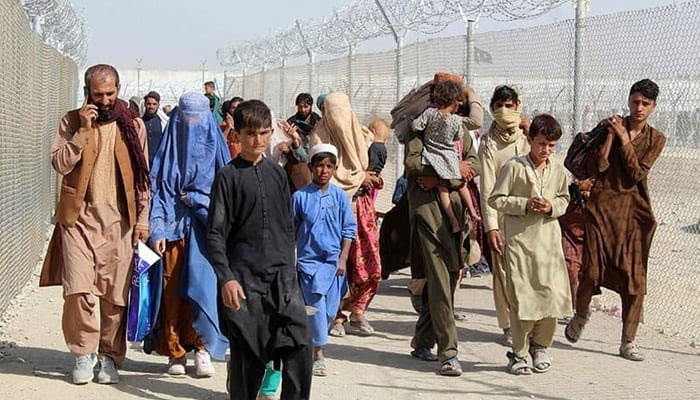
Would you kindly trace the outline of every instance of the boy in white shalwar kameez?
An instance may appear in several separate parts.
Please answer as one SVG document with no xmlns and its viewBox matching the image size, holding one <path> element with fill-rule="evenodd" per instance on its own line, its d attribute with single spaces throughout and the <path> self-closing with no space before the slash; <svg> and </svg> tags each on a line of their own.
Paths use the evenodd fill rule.
<svg viewBox="0 0 700 400">
<path fill-rule="evenodd" d="M 515 157 L 507 162 L 501 171 L 489 200 L 489 205 L 504 215 L 504 267 L 506 274 L 506 292 L 510 308 L 510 320 L 513 337 L 512 352 L 507 353 L 509 360 L 508 371 L 515 374 L 525 374 L 548 371 L 552 363 L 546 349 L 551 346 L 558 317 L 571 316 L 571 297 L 567 271 L 561 243 L 561 232 L 557 218 L 565 213 L 569 200 L 567 177 L 563 166 L 558 160 L 550 158 L 562 133 L 559 123 L 551 115 L 543 114 L 533 118 L 528 135 L 530 154 Z M 532 368 L 527 359 L 528 351 L 532 358 Z"/>
</svg>

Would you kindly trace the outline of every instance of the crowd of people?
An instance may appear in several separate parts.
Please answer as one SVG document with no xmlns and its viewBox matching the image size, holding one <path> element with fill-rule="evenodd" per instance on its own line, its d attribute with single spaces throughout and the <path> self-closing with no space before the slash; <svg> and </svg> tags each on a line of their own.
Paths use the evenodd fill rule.
<svg viewBox="0 0 700 400">
<path fill-rule="evenodd" d="M 329 374 L 325 351 L 330 336 L 375 334 L 368 312 L 389 259 L 412 269 L 409 287 L 419 314 L 410 344 L 414 358 L 438 362 L 440 375 L 461 376 L 453 298 L 467 265 L 487 262 L 492 272 L 494 303 L 507 352 L 507 372 L 520 375 L 547 371 L 553 366 L 549 351 L 558 320 L 566 319 L 565 337 L 575 344 L 590 317 L 590 300 L 603 286 L 621 294 L 623 327 L 620 356 L 637 362 L 645 358 L 634 341 L 646 290 L 646 270 L 655 224 L 645 177 L 665 145 L 665 137 L 646 122 L 656 106 L 659 87 L 649 79 L 634 83 L 629 93 L 630 116 L 613 115 L 598 123 L 606 136 L 585 157 L 586 176 L 572 181 L 562 163 L 552 156 L 563 133 L 559 122 L 549 114 L 524 117 L 522 92 L 514 85 L 496 86 L 488 105 L 493 122 L 482 136 L 474 133 L 483 126 L 484 107 L 479 96 L 456 75 L 441 73 L 398 104 L 392 123 L 378 117 L 364 126 L 355 114 L 346 93 L 296 96 L 296 113 L 287 119 L 276 118 L 264 102 L 235 97 L 222 103 L 212 81 L 204 84 L 204 93 L 185 93 L 171 110 L 162 110 L 158 92 L 125 102 L 119 99 L 119 74 L 111 65 L 97 64 L 85 72 L 85 99 L 80 109 L 69 111 L 61 121 L 50 153 L 52 165 L 63 177 L 54 230 L 39 284 L 64 286 L 62 329 L 68 349 L 75 358 L 72 381 L 83 385 L 96 378 L 98 383 L 117 383 L 126 354 L 127 308 L 135 246 L 145 242 L 161 257 L 155 280 L 157 312 L 149 321 L 143 351 L 168 357 L 167 374 L 185 375 L 188 352 L 193 352 L 196 377 L 211 377 L 216 373 L 211 359 L 223 360 L 230 349 L 226 385 L 232 399 L 272 398 L 281 384 L 281 399 L 310 399 L 312 378 Z M 397 206 L 384 218 L 381 237 L 375 203 L 381 189 L 391 129 L 405 147 L 403 182 L 395 194 Z"/>
</svg>

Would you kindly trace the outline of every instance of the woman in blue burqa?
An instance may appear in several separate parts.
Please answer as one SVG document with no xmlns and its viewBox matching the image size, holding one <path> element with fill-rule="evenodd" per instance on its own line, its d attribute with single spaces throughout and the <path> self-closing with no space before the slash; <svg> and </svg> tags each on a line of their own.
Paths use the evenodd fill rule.
<svg viewBox="0 0 700 400">
<path fill-rule="evenodd" d="M 169 357 L 168 373 L 172 375 L 184 375 L 188 352 L 194 350 L 195 375 L 199 377 L 210 377 L 215 373 L 211 358 L 224 360 L 228 342 L 219 329 L 217 306 L 217 281 L 206 250 L 206 225 L 211 189 L 216 172 L 230 161 L 229 151 L 220 129 L 209 108 L 209 100 L 201 94 L 192 92 L 183 95 L 171 116 L 154 159 L 151 171 L 152 193 L 150 216 L 151 241 L 156 252 L 161 255 L 163 264 L 163 288 L 157 327 L 144 348 Z"/>
</svg>

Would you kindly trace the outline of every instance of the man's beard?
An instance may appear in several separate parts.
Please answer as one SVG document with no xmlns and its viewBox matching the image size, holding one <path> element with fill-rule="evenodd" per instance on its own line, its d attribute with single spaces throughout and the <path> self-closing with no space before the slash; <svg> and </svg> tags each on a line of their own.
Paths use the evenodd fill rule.
<svg viewBox="0 0 700 400">
<path fill-rule="evenodd" d="M 110 104 L 107 109 L 102 109 L 99 105 L 97 111 L 98 112 L 97 121 L 100 122 L 106 122 L 112 119 L 113 109 L 114 111 L 115 104 Z"/>
</svg>

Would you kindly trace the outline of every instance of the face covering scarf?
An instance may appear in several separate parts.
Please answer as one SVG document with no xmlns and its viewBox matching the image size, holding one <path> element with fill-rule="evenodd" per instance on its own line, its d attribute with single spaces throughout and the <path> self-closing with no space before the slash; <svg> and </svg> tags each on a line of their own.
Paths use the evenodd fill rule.
<svg viewBox="0 0 700 400">
<path fill-rule="evenodd" d="M 512 143 L 522 134 L 522 130 L 519 126 L 521 122 L 521 103 L 514 109 L 503 107 L 491 112 L 494 120 L 492 124 L 491 129 L 502 142 L 507 143 Z"/>
</svg>

